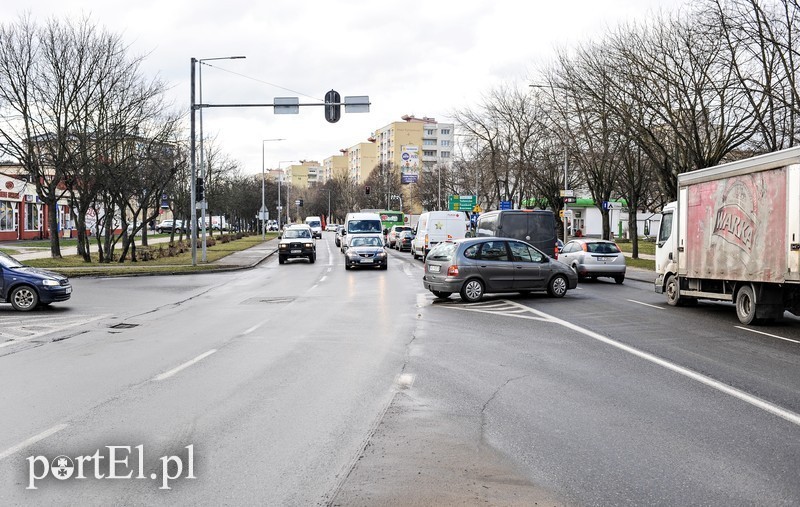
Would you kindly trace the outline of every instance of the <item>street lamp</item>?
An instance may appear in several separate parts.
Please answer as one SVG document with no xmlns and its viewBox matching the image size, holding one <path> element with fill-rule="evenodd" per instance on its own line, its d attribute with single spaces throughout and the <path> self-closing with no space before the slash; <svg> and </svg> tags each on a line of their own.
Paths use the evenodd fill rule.
<svg viewBox="0 0 800 507">
<path fill-rule="evenodd" d="M 568 182 L 568 158 L 567 145 L 565 141 L 564 146 L 564 189 L 566 194 L 569 189 Z M 554 97 L 555 95 L 554 88 L 562 88 L 565 96 L 565 105 L 567 98 L 567 92 L 566 88 L 560 87 L 553 85 L 529 84 L 529 87 L 545 89 L 550 89 Z M 566 242 L 567 238 L 568 228 L 567 224 L 568 220 L 566 213 L 567 207 L 567 203 L 563 202 L 564 215 L 563 219 L 564 233 L 564 241 Z"/>
<path fill-rule="evenodd" d="M 202 63 L 206 61 L 230 59 L 244 59 L 246 56 L 231 56 L 225 57 L 198 59 L 191 57 L 191 88 L 190 107 L 191 111 L 190 130 L 190 156 L 191 160 L 190 203 L 190 210 L 191 218 L 190 223 L 191 237 L 192 265 L 195 266 L 197 262 L 196 255 L 197 244 L 196 237 L 197 224 L 196 203 L 196 182 L 197 178 L 196 161 L 195 110 L 200 109 L 200 125 L 201 177 L 205 179 L 203 146 L 202 115 L 202 108 L 207 106 L 202 101 Z M 203 204 L 202 209 L 202 261 L 206 262 L 205 212 L 207 207 Z M 199 104 L 195 102 L 195 70 L 198 63 L 200 64 L 199 81 Z"/>
<path fill-rule="evenodd" d="M 262 189 L 261 196 L 262 198 L 260 214 L 262 229 L 262 240 L 265 240 L 266 227 L 265 222 L 265 216 L 267 210 L 265 204 L 265 143 L 272 141 L 282 141 L 286 139 L 280 138 L 275 138 L 273 139 L 266 139 L 262 140 Z"/>
</svg>

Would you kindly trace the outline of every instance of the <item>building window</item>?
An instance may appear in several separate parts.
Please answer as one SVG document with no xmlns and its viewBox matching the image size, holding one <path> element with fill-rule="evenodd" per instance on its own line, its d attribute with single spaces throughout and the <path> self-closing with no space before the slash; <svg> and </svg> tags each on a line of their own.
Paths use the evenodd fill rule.
<svg viewBox="0 0 800 507">
<path fill-rule="evenodd" d="M 450 141 L 448 140 L 442 140 L 441 142 L 441 146 L 450 146 Z"/>
<path fill-rule="evenodd" d="M 441 158 L 450 158 L 450 152 L 448 151 L 442 151 L 440 155 Z"/>
<path fill-rule="evenodd" d="M 426 157 L 435 157 L 436 155 L 436 151 L 434 150 L 423 150 L 423 155 Z"/>
<path fill-rule="evenodd" d="M 26 203 L 25 212 L 25 231 L 38 231 L 40 227 L 41 217 L 41 208 L 38 204 L 34 203 Z"/>
<path fill-rule="evenodd" d="M 450 129 L 441 129 L 441 134 L 444 135 L 449 135 L 450 133 Z"/>
<path fill-rule="evenodd" d="M 17 203 L 0 201 L 0 231 L 12 231 L 16 230 L 17 218 Z"/>
<path fill-rule="evenodd" d="M 426 129 L 425 131 L 426 135 L 430 136 L 434 136 L 436 132 L 434 129 Z"/>
<path fill-rule="evenodd" d="M 436 144 L 436 140 L 426 139 L 424 140 L 423 141 L 423 145 L 431 146 L 435 146 Z"/>
</svg>

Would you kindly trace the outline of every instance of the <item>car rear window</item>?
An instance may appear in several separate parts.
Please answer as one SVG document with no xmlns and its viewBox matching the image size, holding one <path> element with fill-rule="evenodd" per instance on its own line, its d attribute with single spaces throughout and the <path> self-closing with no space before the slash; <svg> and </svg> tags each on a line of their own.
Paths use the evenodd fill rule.
<svg viewBox="0 0 800 507">
<path fill-rule="evenodd" d="M 616 244 L 612 243 L 587 243 L 587 251 L 591 253 L 597 253 L 606 254 L 619 253 L 620 251 Z"/>
<path fill-rule="evenodd" d="M 436 244 L 436 246 L 428 253 L 427 259 L 431 260 L 442 261 L 450 261 L 453 257 L 455 253 L 457 247 L 455 243 L 447 242 Z"/>
</svg>

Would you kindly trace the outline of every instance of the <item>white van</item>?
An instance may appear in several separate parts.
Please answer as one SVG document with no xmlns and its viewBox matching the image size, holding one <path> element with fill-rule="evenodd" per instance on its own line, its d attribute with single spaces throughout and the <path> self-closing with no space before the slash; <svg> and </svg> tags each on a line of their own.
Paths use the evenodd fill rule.
<svg viewBox="0 0 800 507">
<path fill-rule="evenodd" d="M 438 243 L 452 239 L 458 239 L 465 238 L 467 233 L 470 229 L 470 223 L 469 216 L 462 211 L 433 211 L 421 214 L 416 227 L 414 238 L 411 245 L 411 253 L 414 258 L 425 258 L 432 247 Z"/>
<path fill-rule="evenodd" d="M 305 224 L 311 228 L 312 232 L 314 238 L 322 239 L 322 227 L 321 218 L 318 216 L 308 216 L 305 220 Z"/>
<path fill-rule="evenodd" d="M 340 242 L 342 252 L 345 252 L 348 243 L 347 236 L 354 234 L 378 234 L 383 235 L 383 226 L 379 214 L 370 212 L 366 213 L 360 212 L 347 213 L 342 233 L 342 238 Z"/>
</svg>

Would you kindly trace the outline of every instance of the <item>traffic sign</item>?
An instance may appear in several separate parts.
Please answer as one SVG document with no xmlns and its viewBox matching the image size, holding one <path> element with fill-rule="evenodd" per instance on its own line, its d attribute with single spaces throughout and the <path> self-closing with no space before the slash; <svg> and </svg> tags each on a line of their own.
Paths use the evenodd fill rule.
<svg viewBox="0 0 800 507">
<path fill-rule="evenodd" d="M 500 201 L 500 210 L 508 210 L 512 209 L 512 202 L 510 201 Z"/>
<path fill-rule="evenodd" d="M 564 197 L 564 203 L 575 203 L 576 201 L 576 197 Z"/>
<path fill-rule="evenodd" d="M 570 189 L 563 189 L 565 190 L 560 190 L 560 196 L 563 197 L 573 197 L 574 195 L 574 190 Z"/>
<path fill-rule="evenodd" d="M 450 195 L 448 198 L 448 209 L 452 211 L 464 210 L 466 211 L 473 210 L 477 204 L 477 196 L 473 195 Z"/>
</svg>

